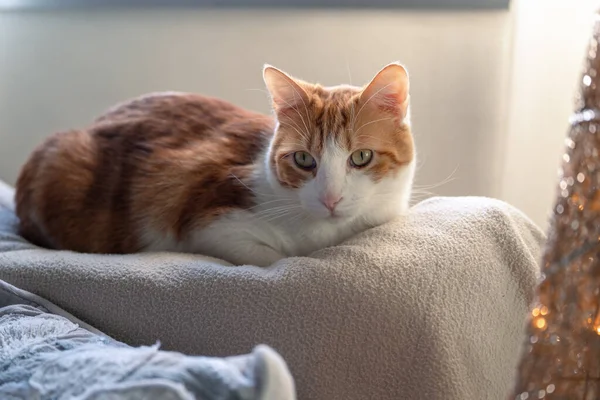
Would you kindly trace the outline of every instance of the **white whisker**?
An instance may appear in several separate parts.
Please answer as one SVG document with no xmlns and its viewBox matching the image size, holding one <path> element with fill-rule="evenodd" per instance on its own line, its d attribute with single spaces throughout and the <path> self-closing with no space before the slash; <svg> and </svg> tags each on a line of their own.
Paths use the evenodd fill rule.
<svg viewBox="0 0 600 400">
<path fill-rule="evenodd" d="M 359 137 L 364 138 L 371 138 L 381 143 L 384 143 L 389 144 L 393 146 L 394 146 L 398 143 L 395 143 L 389 140 L 382 140 L 381 138 L 373 136 L 374 135 L 364 135 L 364 134 Z"/>
<path fill-rule="evenodd" d="M 357 130 L 352 133 L 356 135 L 357 135 L 359 131 L 365 127 L 366 126 L 379 122 L 388 120 L 392 120 L 394 118 L 388 117 L 384 118 L 383 118 L 370 121 L 360 126 Z"/>
<path fill-rule="evenodd" d="M 308 127 L 303 117 L 297 107 L 293 106 L 293 105 L 286 101 L 285 100 L 286 105 L 287 105 L 297 113 L 301 120 L 306 130 L 306 132 L 307 133 L 303 134 L 299 131 L 301 131 L 300 127 L 296 124 L 295 124 L 298 128 L 297 132 L 300 136 L 304 138 L 305 140 L 310 141 L 309 136 L 310 138 L 310 135 Z M 280 123 L 281 125 L 281 120 Z"/>
<path fill-rule="evenodd" d="M 268 96 L 270 95 L 268 91 L 264 89 L 252 88 L 248 89 L 244 89 L 247 91 L 258 91 L 264 93 Z"/>
<path fill-rule="evenodd" d="M 307 106 L 303 98 L 297 90 L 293 85 L 290 85 L 294 91 L 299 97 L 303 104 L 305 109 L 306 114 L 307 118 L 309 114 Z M 299 111 L 296 108 L 296 110 L 298 114 L 301 118 L 303 123 L 308 134 L 309 130 L 307 125 Z"/>
<path fill-rule="evenodd" d="M 280 198 L 276 199 L 267 201 L 261 202 L 258 204 L 248 208 L 244 209 L 245 211 L 249 211 L 263 206 L 269 204 L 277 202 L 286 202 L 292 201 L 288 198 Z"/>
<path fill-rule="evenodd" d="M 230 177 L 231 176 L 234 178 L 242 185 L 251 192 L 258 195 L 262 196 L 271 197 L 281 197 L 272 194 L 262 193 L 254 190 L 247 185 L 234 174 L 232 173 L 230 173 Z"/>
<path fill-rule="evenodd" d="M 367 100 L 361 107 L 359 110 L 358 114 L 355 117 L 352 123 L 353 126 L 356 121 L 356 120 L 366 105 L 379 93 L 383 90 L 387 88 L 389 86 L 393 84 L 391 83 L 389 83 L 375 92 L 374 94 L 370 96 Z"/>
<path fill-rule="evenodd" d="M 298 134 L 308 142 L 310 141 L 307 137 L 300 132 L 296 127 L 290 124 L 285 123 L 281 123 L 282 125 L 286 125 L 290 127 L 295 130 Z"/>
<path fill-rule="evenodd" d="M 414 191 L 418 193 L 421 189 L 427 190 L 436 188 L 446 184 L 455 180 L 454 176 L 458 169 L 458 165 L 447 177 L 440 182 L 434 184 L 428 185 L 414 185 L 413 190 Z"/>
<path fill-rule="evenodd" d="M 268 208 L 264 210 L 253 213 L 256 215 L 262 215 L 272 213 L 276 213 L 282 211 L 288 211 L 300 208 L 302 207 L 298 205 L 284 205 L 286 206 L 272 207 Z"/>
</svg>

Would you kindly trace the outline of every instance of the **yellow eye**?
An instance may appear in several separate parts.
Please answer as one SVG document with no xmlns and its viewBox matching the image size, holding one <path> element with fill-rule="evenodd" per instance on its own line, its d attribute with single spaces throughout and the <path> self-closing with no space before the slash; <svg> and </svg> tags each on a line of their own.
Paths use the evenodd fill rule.
<svg viewBox="0 0 600 400">
<path fill-rule="evenodd" d="M 314 158 L 308 153 L 304 151 L 299 151 L 294 153 L 294 160 L 298 167 L 299 167 L 306 170 L 311 170 L 315 168 L 316 166 L 316 162 Z"/>
<path fill-rule="evenodd" d="M 366 149 L 362 149 L 356 151 L 351 154 L 350 159 L 350 163 L 353 167 L 360 168 L 366 166 L 372 159 L 374 153 L 370 150 Z"/>
</svg>

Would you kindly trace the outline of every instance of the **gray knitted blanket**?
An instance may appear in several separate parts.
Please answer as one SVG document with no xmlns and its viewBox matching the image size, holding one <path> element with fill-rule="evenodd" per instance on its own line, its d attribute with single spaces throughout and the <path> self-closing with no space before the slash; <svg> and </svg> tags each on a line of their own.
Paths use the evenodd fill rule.
<svg viewBox="0 0 600 400">
<path fill-rule="evenodd" d="M 285 363 L 275 351 L 266 346 L 257 346 L 251 354 L 225 358 L 195 357 L 159 350 L 159 345 L 144 347 L 132 347 L 114 340 L 83 323 L 45 300 L 0 281 L 0 399 L 7 400 L 102 400 L 157 400 L 278 400 L 295 399 L 293 382 Z"/>
</svg>

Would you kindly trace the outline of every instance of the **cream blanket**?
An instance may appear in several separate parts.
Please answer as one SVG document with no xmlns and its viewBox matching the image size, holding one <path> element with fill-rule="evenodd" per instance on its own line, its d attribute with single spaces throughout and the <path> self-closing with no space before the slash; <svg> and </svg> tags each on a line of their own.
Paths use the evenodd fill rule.
<svg viewBox="0 0 600 400">
<path fill-rule="evenodd" d="M 368 231 L 339 246 L 316 252 L 311 257 L 286 259 L 269 268 L 222 266 L 218 261 L 186 254 L 144 254 L 125 256 L 88 255 L 37 249 L 16 235 L 16 218 L 11 210 L 11 190 L 6 188 L 0 196 L 0 279 L 44 297 L 111 336 L 132 345 L 149 345 L 160 339 L 164 348 L 208 356 L 223 356 L 247 353 L 258 343 L 270 345 L 280 353 L 291 368 L 300 400 L 396 400 L 400 399 L 457 400 L 505 399 L 510 388 L 524 335 L 524 321 L 533 293 L 544 234 L 519 211 L 500 201 L 476 197 L 430 199 L 415 206 L 408 217 Z"/>
</svg>

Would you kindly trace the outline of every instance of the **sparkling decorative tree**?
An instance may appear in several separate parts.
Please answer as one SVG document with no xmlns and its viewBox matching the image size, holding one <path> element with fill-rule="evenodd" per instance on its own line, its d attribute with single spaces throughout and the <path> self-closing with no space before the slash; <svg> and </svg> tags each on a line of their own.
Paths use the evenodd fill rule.
<svg viewBox="0 0 600 400">
<path fill-rule="evenodd" d="M 532 310 L 527 327 L 527 338 L 514 389 L 511 399 L 525 400 L 536 399 L 569 399 L 585 400 L 600 399 L 600 58 L 598 54 L 598 42 L 600 38 L 600 14 L 597 14 L 583 74 L 569 133 L 565 141 L 566 148 L 560 173 L 558 192 L 542 266 L 542 279 L 537 290 L 536 304 Z"/>
</svg>

